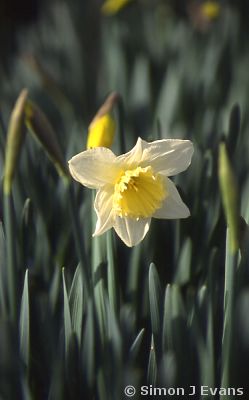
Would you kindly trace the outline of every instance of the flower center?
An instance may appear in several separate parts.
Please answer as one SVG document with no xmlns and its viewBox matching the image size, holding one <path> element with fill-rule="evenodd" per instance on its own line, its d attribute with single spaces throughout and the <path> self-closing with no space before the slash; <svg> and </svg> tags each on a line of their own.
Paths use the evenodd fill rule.
<svg viewBox="0 0 249 400">
<path fill-rule="evenodd" d="M 123 172 L 116 182 L 113 200 L 113 209 L 119 217 L 144 218 L 152 216 L 155 211 L 160 208 L 167 194 L 161 176 L 153 173 L 153 169 L 149 166 L 144 168 L 138 167 L 132 170 L 127 170 Z"/>
</svg>

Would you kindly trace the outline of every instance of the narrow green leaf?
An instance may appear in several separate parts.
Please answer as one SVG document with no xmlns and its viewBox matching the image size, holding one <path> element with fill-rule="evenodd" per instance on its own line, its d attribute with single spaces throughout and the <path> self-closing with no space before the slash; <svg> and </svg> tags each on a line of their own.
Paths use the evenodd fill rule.
<svg viewBox="0 0 249 400">
<path fill-rule="evenodd" d="M 226 145 L 222 142 L 219 148 L 219 166 L 218 171 L 220 187 L 223 206 L 227 222 L 227 224 L 230 229 L 230 252 L 235 253 L 239 246 L 239 208 L 238 210 L 239 200 L 238 189 L 237 184 L 230 161 L 227 152 Z"/>
<path fill-rule="evenodd" d="M 29 389 L 28 381 L 23 378 L 22 383 L 22 399 L 25 400 L 33 400 L 30 388 Z"/>
<path fill-rule="evenodd" d="M 232 381 L 233 351 L 234 318 L 234 303 L 236 270 L 238 262 L 238 253 L 231 253 L 230 246 L 231 241 L 229 228 L 227 228 L 226 249 L 225 272 L 224 304 L 224 316 L 223 327 L 222 350 L 222 387 L 229 387 Z"/>
<path fill-rule="evenodd" d="M 20 352 L 22 359 L 24 363 L 27 368 L 29 367 L 30 347 L 30 315 L 29 294 L 28 271 L 29 270 L 26 270 L 23 290 L 21 302 L 20 315 L 19 328 L 20 334 L 19 338 L 20 348 Z"/>
<path fill-rule="evenodd" d="M 118 370 L 122 368 L 122 354 L 123 342 L 120 329 L 118 323 L 116 316 L 107 301 L 106 307 L 108 320 L 108 333 L 109 341 L 111 344 L 112 351 L 113 357 L 115 361 L 115 366 Z"/>
<path fill-rule="evenodd" d="M 82 327 L 84 311 L 84 302 L 83 289 L 82 270 L 80 264 L 79 264 L 75 272 L 74 276 L 69 295 L 69 303 L 71 315 L 72 325 L 72 330 L 76 333 L 78 340 L 79 346 L 81 342 L 82 332 Z"/>
<path fill-rule="evenodd" d="M 78 340 L 76 335 L 75 332 L 72 332 L 69 343 L 69 347 L 66 362 L 65 368 L 66 374 L 66 379 L 67 385 L 70 389 L 70 395 L 72 399 L 77 399 L 82 398 L 82 394 L 81 393 L 82 389 L 82 385 L 80 381 L 81 380 L 79 370 L 79 353 Z"/>
<path fill-rule="evenodd" d="M 64 393 L 65 395 L 65 382 L 64 384 L 65 377 L 64 370 L 64 366 L 61 360 L 56 360 L 55 364 L 54 365 L 52 373 L 50 386 L 49 389 L 48 400 L 52 400 L 59 399 L 65 400 Z"/>
<path fill-rule="evenodd" d="M 149 66 L 148 59 L 145 57 L 140 55 L 136 57 L 133 74 L 131 80 L 131 89 L 129 105 L 130 107 L 144 110 L 149 111 L 150 98 L 151 94 L 150 86 L 149 73 Z M 147 122 L 147 116 L 144 112 L 143 124 Z M 146 124 L 142 127 L 146 128 Z"/>
<path fill-rule="evenodd" d="M 207 287 L 206 285 L 202 285 L 198 290 L 197 296 L 198 304 L 200 308 L 200 309 L 204 309 L 206 311 L 207 296 Z"/>
<path fill-rule="evenodd" d="M 107 326 L 106 296 L 105 286 L 106 272 L 106 241 L 104 235 L 99 237 L 94 237 L 92 240 L 92 269 L 94 288 L 94 300 L 97 319 L 100 335 L 101 342 L 103 346 L 105 346 L 107 335 L 106 337 L 108 331 Z M 96 222 L 96 215 L 93 209 L 92 216 L 92 226 L 94 226 Z"/>
<path fill-rule="evenodd" d="M 163 385 L 167 387 L 174 387 L 176 383 L 177 366 L 177 362 L 176 357 L 174 353 L 169 351 L 170 352 L 165 353 L 162 358 L 162 362 L 160 368 L 160 374 L 163 380 Z"/>
<path fill-rule="evenodd" d="M 95 290 L 94 294 L 95 306 L 100 337 L 101 343 L 103 347 L 104 348 L 106 344 L 108 331 L 108 323 L 107 310 L 106 306 L 107 300 L 105 290 L 103 284 L 103 282 L 99 282 Z"/>
<path fill-rule="evenodd" d="M 56 306 L 58 303 L 60 298 L 61 282 L 61 272 L 60 268 L 55 268 L 49 292 L 49 299 L 51 307 L 52 313 L 55 312 Z"/>
<path fill-rule="evenodd" d="M 126 288 L 127 294 L 131 300 L 133 306 L 136 313 L 137 314 L 139 306 L 139 302 L 138 298 L 139 298 L 137 289 L 139 286 L 139 275 L 141 268 L 142 247 L 143 246 L 140 245 L 136 246 L 132 249 L 128 272 L 127 286 Z"/>
<path fill-rule="evenodd" d="M 86 380 L 90 387 L 92 387 L 95 380 L 95 339 L 96 341 L 95 332 L 95 326 L 94 311 L 93 304 L 90 298 L 87 304 L 86 317 L 86 321 L 83 334 L 82 349 L 82 367 L 85 372 Z"/>
<path fill-rule="evenodd" d="M 173 343 L 171 321 L 171 317 L 172 303 L 171 294 L 172 288 L 171 290 L 171 285 L 168 284 L 165 291 L 164 303 L 163 324 L 163 333 L 162 338 L 163 342 L 162 344 L 164 353 L 165 353 L 169 350 L 173 350 Z"/>
<path fill-rule="evenodd" d="M 70 340 L 72 333 L 72 325 L 70 311 L 69 303 L 66 285 L 65 279 L 64 268 L 62 270 L 63 287 L 64 307 L 64 323 L 65 343 L 65 353 L 67 358 L 68 356 Z"/>
<path fill-rule="evenodd" d="M 174 282 L 180 285 L 183 285 L 190 281 L 191 275 L 191 266 L 192 246 L 192 242 L 190 238 L 186 238 L 181 249 L 177 265 L 177 268 L 174 280 Z"/>
<path fill-rule="evenodd" d="M 70 214 L 72 222 L 72 226 L 75 243 L 76 249 L 82 269 L 83 279 L 86 296 L 87 298 L 92 292 L 92 285 L 91 276 L 88 265 L 86 251 L 84 243 L 82 230 L 79 224 L 79 219 L 76 211 L 78 208 L 76 205 L 75 193 L 72 185 L 70 184 L 68 188 L 68 201 Z"/>
<path fill-rule="evenodd" d="M 130 345 L 131 338 L 133 338 L 137 328 L 136 325 L 137 317 L 136 319 L 135 311 L 133 307 L 130 303 L 127 303 L 123 304 L 120 310 L 120 323 L 123 334 L 124 343 L 127 348 L 131 346 Z"/>
<path fill-rule="evenodd" d="M 179 70 L 178 66 L 172 63 L 168 69 L 162 84 L 161 87 L 160 95 L 158 99 L 157 106 L 155 114 L 160 120 L 162 124 L 164 133 L 163 137 L 165 138 L 165 132 L 171 132 L 172 137 L 172 131 L 171 127 L 178 109 L 178 104 L 180 103 L 179 98 L 181 90 L 182 82 L 182 76 L 179 77 Z"/>
<path fill-rule="evenodd" d="M 134 360 L 137 356 L 141 347 L 142 342 L 144 335 L 145 329 L 143 328 L 136 337 L 130 349 L 129 355 L 130 355 L 131 360 Z"/>
<path fill-rule="evenodd" d="M 7 272 L 7 291 L 8 297 L 9 311 L 11 319 L 15 322 L 16 321 L 17 309 L 17 270 L 16 247 L 16 230 L 15 223 L 14 208 L 13 201 L 11 193 L 4 196 L 4 223 L 6 242 L 6 250 Z"/>
<path fill-rule="evenodd" d="M 148 365 L 147 376 L 148 383 L 152 385 L 152 386 L 156 386 L 157 376 L 158 367 L 157 366 L 156 356 L 155 352 L 153 334 L 151 340 L 151 345 L 150 349 Z"/>
<path fill-rule="evenodd" d="M 5 245 L 6 247 L 5 239 L 2 222 L 0 222 L 0 311 L 2 316 L 7 316 L 6 292 L 6 278 L 7 280 L 6 273 L 6 250 Z"/>
<path fill-rule="evenodd" d="M 110 388 L 107 388 L 106 372 L 103 367 L 99 369 L 97 377 L 97 384 L 98 394 L 97 398 L 98 398 L 101 400 L 114 400 L 112 396 L 110 394 Z M 111 393 L 113 393 L 113 392 L 111 389 Z"/>
<path fill-rule="evenodd" d="M 178 285 L 174 284 L 173 286 L 172 284 L 172 317 L 175 318 L 180 317 L 184 319 L 185 317 L 185 309 L 181 293 L 180 288 Z"/>
<path fill-rule="evenodd" d="M 160 283 L 159 278 L 155 265 L 152 263 L 149 270 L 149 294 L 150 308 L 150 312 L 152 328 L 153 336 L 153 340 L 155 340 L 156 351 L 160 352 L 161 344 L 160 340 L 161 334 L 161 326 L 162 296 L 162 291 Z"/>
<path fill-rule="evenodd" d="M 164 305 L 163 322 L 163 347 L 164 351 L 174 351 L 181 348 L 182 342 L 182 325 L 185 320 L 185 309 L 179 288 L 176 284 L 172 285 L 167 285 L 165 293 Z"/>
<path fill-rule="evenodd" d="M 204 383 L 210 387 L 213 387 L 215 384 L 215 378 L 216 374 L 215 365 L 216 365 L 215 358 L 215 353 L 214 332 L 214 325 L 212 308 L 212 304 L 209 304 L 208 310 L 207 329 L 207 342 L 206 349 L 207 347 L 206 366 L 207 364 L 205 375 L 204 373 L 206 383 Z"/>
<path fill-rule="evenodd" d="M 113 311 L 113 312 L 117 313 L 118 309 L 119 298 L 118 293 L 118 283 L 116 275 L 117 274 L 115 266 L 115 259 L 114 261 L 115 253 L 113 237 L 113 233 L 110 229 L 106 234 L 107 244 L 107 274 L 108 292 L 110 305 Z"/>
<path fill-rule="evenodd" d="M 209 292 L 207 308 L 207 332 L 206 343 L 207 355 L 206 368 L 207 370 L 205 374 L 207 385 L 211 387 L 215 386 L 215 378 L 217 371 L 217 365 L 215 357 L 216 352 L 215 345 L 216 329 L 214 320 L 214 316 L 216 312 L 215 304 L 216 286 L 217 279 L 219 263 L 219 256 L 217 248 L 213 248 L 211 252 L 210 257 L 208 269 L 208 284 Z"/>
</svg>

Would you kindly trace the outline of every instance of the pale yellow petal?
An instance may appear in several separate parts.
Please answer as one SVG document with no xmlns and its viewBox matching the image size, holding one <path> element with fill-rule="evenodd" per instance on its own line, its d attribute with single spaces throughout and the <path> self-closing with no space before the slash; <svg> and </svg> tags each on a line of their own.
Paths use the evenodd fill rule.
<svg viewBox="0 0 249 400">
<path fill-rule="evenodd" d="M 81 183 L 83 185 L 90 188 L 98 188 L 102 187 L 107 184 L 112 184 L 115 180 L 119 172 L 118 166 L 115 163 L 116 157 L 113 152 L 109 149 L 104 147 L 96 147 L 96 148 L 82 152 L 73 157 L 69 162 L 69 168 L 70 172 L 74 179 Z"/>
<path fill-rule="evenodd" d="M 143 240 L 149 229 L 151 218 L 139 218 L 141 219 L 128 218 L 116 217 L 114 224 L 114 228 L 116 232 L 123 242 L 129 247 L 130 247 L 134 246 L 138 244 Z"/>
<path fill-rule="evenodd" d="M 98 191 L 95 198 L 94 207 L 98 217 L 95 230 L 93 236 L 97 236 L 102 234 L 108 230 L 112 228 L 114 220 L 113 212 L 112 208 L 113 198 L 113 187 L 108 185 Z"/>
<path fill-rule="evenodd" d="M 165 219 L 175 219 L 186 218 L 190 216 L 190 212 L 188 208 L 184 203 L 181 198 L 175 185 L 169 178 L 165 177 L 165 184 L 167 195 L 165 199 L 162 204 L 161 208 L 156 211 L 153 216 L 154 218 Z"/>
<path fill-rule="evenodd" d="M 162 139 L 164 140 L 159 140 L 149 143 L 143 140 L 141 144 L 143 153 L 142 158 L 140 163 L 141 167 L 149 165 L 153 168 L 154 171 L 167 176 L 172 176 L 181 172 L 188 168 L 190 164 L 193 153 L 193 146 L 192 142 L 188 140 L 168 139 Z"/>
<path fill-rule="evenodd" d="M 117 165 L 125 167 L 125 169 L 129 169 L 134 168 L 139 165 L 142 159 L 143 153 L 143 140 L 139 137 L 137 141 L 135 146 L 128 152 L 117 157 L 115 162 Z"/>
</svg>

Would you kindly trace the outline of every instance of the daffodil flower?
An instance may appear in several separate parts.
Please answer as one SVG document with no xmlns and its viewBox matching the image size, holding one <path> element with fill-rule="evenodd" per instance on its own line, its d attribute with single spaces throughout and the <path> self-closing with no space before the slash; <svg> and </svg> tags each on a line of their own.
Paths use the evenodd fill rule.
<svg viewBox="0 0 249 400">
<path fill-rule="evenodd" d="M 109 149 L 104 147 L 98 147 L 84 151 L 73 157 L 69 162 L 70 172 L 74 179 L 89 188 L 98 189 L 95 200 L 94 207 L 97 214 L 96 228 L 93 236 L 101 235 L 112 227 L 125 244 L 130 247 L 136 245 L 142 241 L 149 229 L 151 218 L 170 219 L 187 218 L 190 214 L 189 210 L 182 200 L 174 184 L 168 177 L 182 172 L 189 166 L 193 152 L 193 144 L 188 140 L 181 140 L 167 139 L 159 140 L 149 143 L 139 138 L 133 149 L 127 153 L 117 156 Z"/>
</svg>

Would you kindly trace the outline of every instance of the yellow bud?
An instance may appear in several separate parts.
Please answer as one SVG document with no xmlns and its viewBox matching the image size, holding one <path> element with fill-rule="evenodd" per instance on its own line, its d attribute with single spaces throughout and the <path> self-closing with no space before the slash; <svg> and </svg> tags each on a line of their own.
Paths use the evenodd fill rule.
<svg viewBox="0 0 249 400">
<path fill-rule="evenodd" d="M 108 147 L 108 148 L 112 146 L 115 134 L 116 126 L 115 122 L 111 115 L 111 111 L 118 100 L 120 96 L 116 92 L 112 92 L 106 99 L 98 111 L 88 128 L 87 149 L 98 147 Z"/>
<path fill-rule="evenodd" d="M 201 12 L 203 16 L 210 20 L 216 19 L 220 14 L 221 10 L 221 8 L 220 4 L 215 1 L 205 1 L 201 6 Z"/>
<path fill-rule="evenodd" d="M 89 126 L 87 144 L 87 149 L 93 148 L 96 147 L 106 147 L 110 148 L 112 145 L 114 138 L 116 126 L 114 119 L 112 118 L 110 114 L 106 114 L 96 120 Z"/>
<path fill-rule="evenodd" d="M 29 130 L 45 149 L 49 157 L 57 170 L 59 175 L 66 178 L 70 176 L 67 168 L 55 133 L 50 123 L 45 115 L 37 105 L 30 101 L 27 101 L 25 108 L 25 121 L 26 125 Z"/>
<path fill-rule="evenodd" d="M 218 172 L 220 188 L 223 206 L 227 222 L 227 224 L 230 229 L 230 248 L 232 253 L 234 253 L 238 250 L 239 244 L 239 200 L 237 184 L 227 152 L 226 146 L 224 142 L 222 142 L 219 147 L 219 155 Z"/>
<path fill-rule="evenodd" d="M 5 158 L 4 185 L 4 192 L 7 196 L 10 193 L 14 176 L 16 169 L 18 159 L 25 134 L 24 123 L 24 110 L 28 92 L 25 88 L 20 94 L 16 102 L 10 117 L 7 134 L 6 153 Z"/>
<path fill-rule="evenodd" d="M 130 2 L 133 0 L 106 0 L 103 5 L 101 9 L 103 14 L 108 15 L 112 15 L 118 12 Z"/>
</svg>

